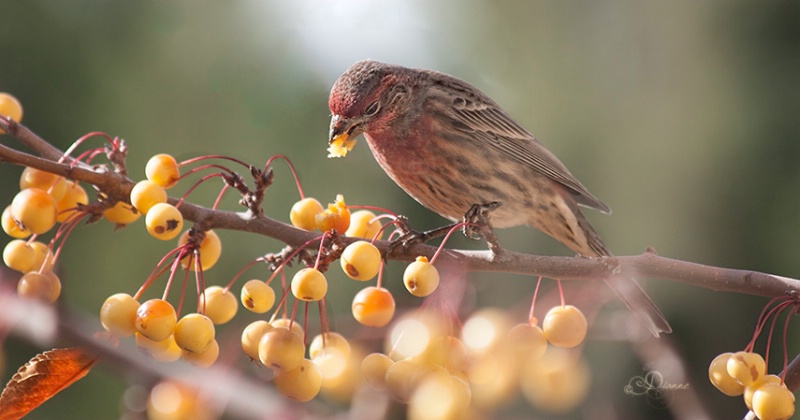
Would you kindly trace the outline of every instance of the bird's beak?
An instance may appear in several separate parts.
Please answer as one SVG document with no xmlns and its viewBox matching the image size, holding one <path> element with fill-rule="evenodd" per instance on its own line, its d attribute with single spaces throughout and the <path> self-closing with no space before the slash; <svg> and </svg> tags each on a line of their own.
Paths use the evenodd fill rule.
<svg viewBox="0 0 800 420">
<path fill-rule="evenodd" d="M 352 123 L 351 121 L 338 115 L 333 115 L 331 122 L 329 134 L 329 153 L 328 157 L 343 157 L 355 147 L 357 136 L 363 132 L 360 125 Z"/>
</svg>

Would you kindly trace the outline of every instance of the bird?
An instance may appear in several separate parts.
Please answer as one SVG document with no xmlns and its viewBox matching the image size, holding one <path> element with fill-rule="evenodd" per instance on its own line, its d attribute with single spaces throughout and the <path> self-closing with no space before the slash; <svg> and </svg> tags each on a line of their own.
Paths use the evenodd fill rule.
<svg viewBox="0 0 800 420">
<path fill-rule="evenodd" d="M 370 60 L 354 63 L 332 84 L 328 104 L 332 115 L 328 140 L 331 157 L 343 156 L 355 146 L 356 137 L 362 134 L 379 165 L 396 184 L 424 207 L 452 221 L 460 220 L 474 205 L 501 204 L 488 215 L 492 228 L 507 228 L 525 225 L 538 229 L 584 257 L 610 257 L 611 253 L 582 212 L 580 207 L 592 208 L 608 214 L 611 210 L 576 179 L 561 161 L 533 135 L 514 120 L 502 107 L 476 87 L 456 77 L 432 70 L 411 68 Z M 612 290 L 644 323 L 654 335 L 671 332 L 671 328 L 660 310 L 634 279 L 612 276 L 605 280 Z"/>
</svg>

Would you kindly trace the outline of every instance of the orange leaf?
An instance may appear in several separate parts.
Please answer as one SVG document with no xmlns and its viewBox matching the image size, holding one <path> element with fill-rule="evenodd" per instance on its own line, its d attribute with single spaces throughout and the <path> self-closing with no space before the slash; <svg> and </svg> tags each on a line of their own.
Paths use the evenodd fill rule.
<svg viewBox="0 0 800 420">
<path fill-rule="evenodd" d="M 21 418 L 53 396 L 86 375 L 99 358 L 79 348 L 67 348 L 48 351 L 34 357 L 28 363 L 21 367 L 8 383 L 0 396 L 0 420 L 15 420 Z"/>
</svg>

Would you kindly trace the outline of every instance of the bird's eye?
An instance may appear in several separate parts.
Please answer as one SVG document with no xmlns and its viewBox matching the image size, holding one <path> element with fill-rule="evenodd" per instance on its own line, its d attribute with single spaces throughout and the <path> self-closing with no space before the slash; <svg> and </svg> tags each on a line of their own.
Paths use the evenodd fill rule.
<svg viewBox="0 0 800 420">
<path fill-rule="evenodd" d="M 368 106 L 365 111 L 365 115 L 366 115 L 370 116 L 376 114 L 379 108 L 379 104 L 377 100 Z"/>
</svg>

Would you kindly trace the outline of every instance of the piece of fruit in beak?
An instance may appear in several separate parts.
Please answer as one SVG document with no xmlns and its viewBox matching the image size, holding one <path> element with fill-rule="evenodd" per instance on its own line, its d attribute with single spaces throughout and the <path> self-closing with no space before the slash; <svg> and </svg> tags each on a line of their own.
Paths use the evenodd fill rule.
<svg viewBox="0 0 800 420">
<path fill-rule="evenodd" d="M 342 133 L 334 136 L 329 142 L 328 155 L 329 158 L 340 157 L 345 157 L 348 152 L 352 150 L 355 146 L 357 140 L 355 138 L 351 138 L 347 133 Z"/>
</svg>

